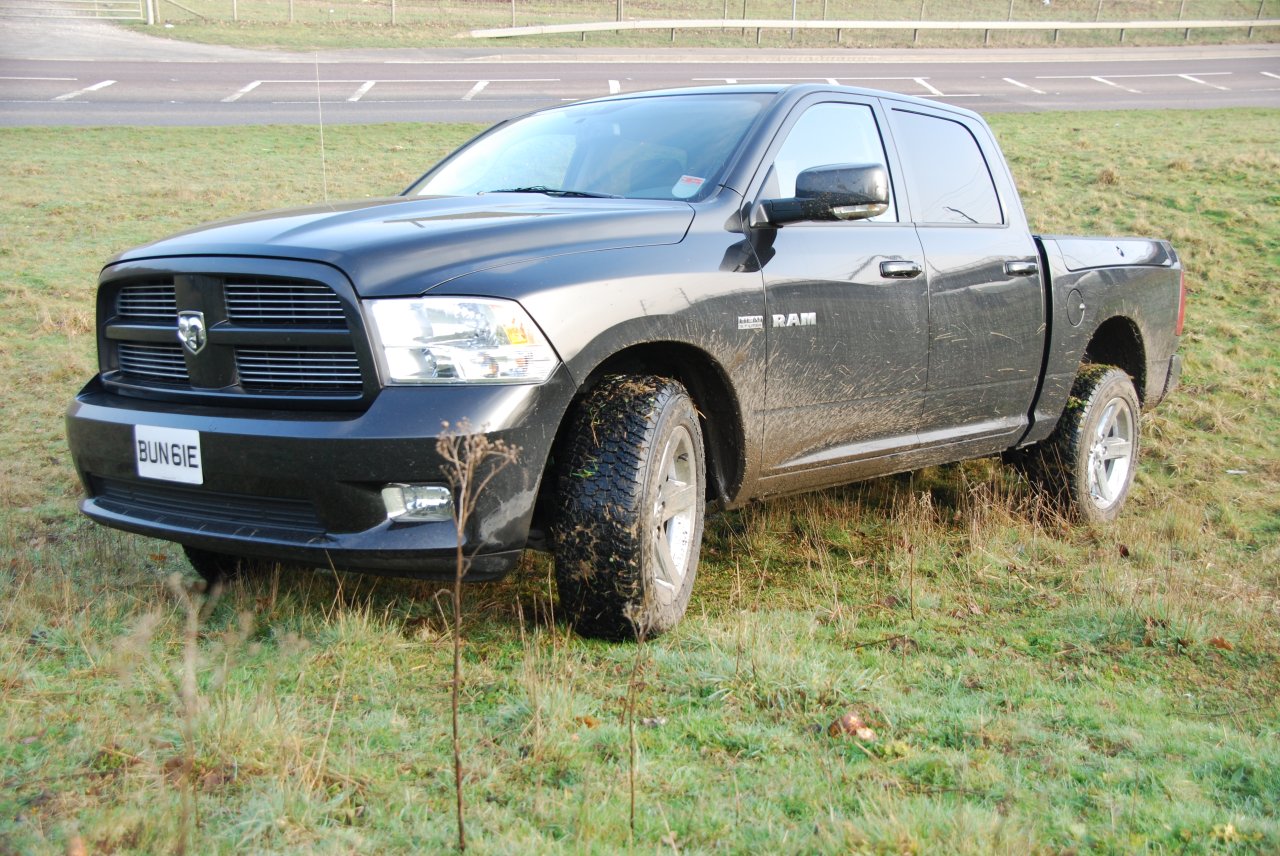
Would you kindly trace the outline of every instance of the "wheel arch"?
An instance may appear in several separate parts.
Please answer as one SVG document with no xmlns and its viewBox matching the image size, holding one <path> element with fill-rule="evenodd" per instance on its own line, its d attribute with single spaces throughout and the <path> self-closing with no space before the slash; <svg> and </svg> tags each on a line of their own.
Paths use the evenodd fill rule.
<svg viewBox="0 0 1280 856">
<path fill-rule="evenodd" d="M 740 485 L 745 471 L 745 442 L 740 403 L 727 372 L 713 356 L 691 344 L 675 341 L 641 343 L 627 347 L 609 356 L 591 371 L 580 388 L 579 395 L 584 395 L 605 377 L 618 374 L 652 374 L 671 378 L 680 382 L 689 393 L 701 419 L 706 448 L 709 499 L 724 501 L 735 493 Z"/>
<path fill-rule="evenodd" d="M 1097 326 L 1084 350 L 1081 362 L 1116 366 L 1128 373 L 1133 380 L 1140 404 L 1146 401 L 1147 373 L 1146 348 L 1140 327 L 1132 318 L 1115 314 Z"/>
<path fill-rule="evenodd" d="M 652 374 L 676 379 L 688 390 L 701 421 L 704 437 L 709 501 L 726 502 L 739 490 L 746 471 L 745 439 L 739 399 L 725 369 L 711 354 L 691 344 L 675 341 L 650 341 L 625 347 L 609 355 L 587 373 L 562 418 L 544 473 L 550 473 L 561 450 L 575 411 L 581 401 L 606 377 L 619 374 Z M 540 532 L 549 531 L 550 511 L 554 506 L 555 479 L 544 475 L 536 505 L 534 528 Z"/>
</svg>

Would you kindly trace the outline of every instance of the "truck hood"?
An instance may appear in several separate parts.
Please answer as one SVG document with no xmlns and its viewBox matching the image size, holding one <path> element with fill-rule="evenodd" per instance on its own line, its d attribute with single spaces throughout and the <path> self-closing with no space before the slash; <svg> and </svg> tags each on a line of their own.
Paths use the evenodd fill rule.
<svg viewBox="0 0 1280 856">
<path fill-rule="evenodd" d="M 677 243 L 683 239 L 693 218 L 693 207 L 683 202 L 578 198 L 556 199 L 540 195 L 496 193 L 469 197 L 399 197 L 323 205 L 262 213 L 206 225 L 123 253 L 110 264 L 173 257 L 220 256 L 287 258 L 329 264 L 344 271 L 362 297 L 405 296 L 421 293 L 461 275 L 501 265 L 572 253 Z"/>
</svg>

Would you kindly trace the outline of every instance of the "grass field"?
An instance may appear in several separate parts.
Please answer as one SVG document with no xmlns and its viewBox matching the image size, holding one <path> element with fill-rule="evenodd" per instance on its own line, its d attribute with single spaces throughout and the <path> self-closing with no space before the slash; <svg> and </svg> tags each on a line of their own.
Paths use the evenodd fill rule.
<svg viewBox="0 0 1280 856">
<path fill-rule="evenodd" d="M 691 612 L 675 633 L 640 647 L 581 641 L 555 622 L 548 561 L 535 557 L 510 581 L 467 589 L 462 720 L 469 841 L 475 853 L 527 852 L 1272 853 L 1280 851 L 1280 418 L 1276 392 L 1280 357 L 1280 110 L 1013 115 L 993 117 L 1038 231 L 1167 235 L 1183 254 L 1191 290 L 1183 389 L 1144 421 L 1144 459 L 1129 509 L 1112 528 L 1068 527 L 994 462 L 978 461 L 747 508 L 712 520 Z M 321 572 L 282 572 L 237 584 L 207 604 L 175 546 L 96 528 L 75 515 L 76 486 L 62 438 L 61 410 L 95 365 L 92 306 L 96 268 L 116 250 L 213 217 L 321 198 L 317 131 L 301 128 L 0 129 L 1 370 L 6 380 L 0 470 L 0 853 L 229 853 L 435 852 L 453 841 L 447 600 L 436 585 Z M 328 181 L 332 198 L 394 193 L 474 127 L 405 125 L 327 128 Z M 627 691 L 636 693 L 635 830 L 629 830 Z M 868 721 L 875 739 L 831 738 L 825 727 L 848 710 Z"/>
<path fill-rule="evenodd" d="M 159 20 L 171 28 L 138 27 L 145 32 L 195 41 L 242 46 L 271 46 L 292 49 L 378 47 L 476 47 L 498 49 L 577 46 L 604 47 L 739 47 L 757 45 L 755 29 L 651 31 L 490 39 L 458 38 L 475 28 L 618 21 L 619 3 L 614 0 L 523 0 L 516 2 L 444 2 L 429 0 L 185 0 L 179 5 L 159 0 Z M 793 7 L 798 20 L 1069 21 L 1192 20 L 1280 18 L 1280 0 L 1053 0 L 914 0 L 799 0 Z M 984 32 L 863 30 L 815 31 L 764 30 L 758 43 L 767 47 L 823 48 L 976 47 L 984 45 Z M 621 4 L 623 20 L 791 20 L 793 3 L 780 0 L 627 0 Z M 1215 44 L 1277 40 L 1278 28 L 1246 28 L 1193 30 L 1188 37 L 1182 30 L 1127 31 L 1123 43 L 1131 45 Z M 1051 31 L 992 31 L 989 43 L 992 47 L 1117 45 L 1120 33 L 1116 30 L 1061 32 L 1056 39 Z"/>
</svg>

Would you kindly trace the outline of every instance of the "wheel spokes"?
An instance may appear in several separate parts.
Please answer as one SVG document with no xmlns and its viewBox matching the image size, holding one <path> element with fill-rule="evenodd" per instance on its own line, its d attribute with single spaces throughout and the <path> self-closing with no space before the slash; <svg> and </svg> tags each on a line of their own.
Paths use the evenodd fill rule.
<svg viewBox="0 0 1280 856">
<path fill-rule="evenodd" d="M 1099 508 L 1106 508 L 1113 504 L 1121 494 L 1129 477 L 1134 452 L 1135 420 L 1129 405 L 1117 397 L 1109 401 L 1103 409 L 1089 449 L 1087 467 L 1090 494 Z"/>
<path fill-rule="evenodd" d="M 664 524 L 672 518 L 689 510 L 693 507 L 696 495 L 696 488 L 690 484 L 670 478 L 660 487 L 658 499 L 659 519 Z"/>
<path fill-rule="evenodd" d="M 1096 436 L 1100 440 L 1106 437 L 1114 434 L 1116 426 L 1116 420 L 1119 401 L 1112 401 L 1106 407 L 1100 420 Z"/>
<path fill-rule="evenodd" d="M 1131 455 L 1132 449 L 1132 443 L 1128 440 L 1122 437 L 1110 437 L 1102 441 L 1102 460 L 1109 461 L 1127 458 Z"/>
<path fill-rule="evenodd" d="M 663 451 L 656 469 L 661 479 L 653 498 L 653 537 L 656 571 L 654 582 L 672 596 L 676 594 L 682 585 L 689 563 L 696 512 L 696 504 L 699 500 L 696 476 L 693 466 L 693 439 L 686 430 L 680 429 L 670 437 Z"/>
<path fill-rule="evenodd" d="M 1092 486 L 1094 495 L 1105 503 L 1109 503 L 1113 498 L 1110 485 L 1110 480 L 1106 463 L 1101 457 L 1095 457 L 1092 468 Z"/>
<path fill-rule="evenodd" d="M 674 594 L 683 575 L 683 571 L 672 554 L 671 544 L 660 526 L 655 539 L 655 544 L 657 551 L 657 561 L 659 572 L 654 578 L 654 582 Z"/>
</svg>

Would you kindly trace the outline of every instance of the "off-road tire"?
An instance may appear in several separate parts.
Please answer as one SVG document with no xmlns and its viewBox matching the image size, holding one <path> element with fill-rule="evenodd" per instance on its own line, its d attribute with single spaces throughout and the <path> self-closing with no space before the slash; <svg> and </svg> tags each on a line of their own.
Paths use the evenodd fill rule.
<svg viewBox="0 0 1280 856">
<path fill-rule="evenodd" d="M 1140 413 L 1139 399 L 1130 376 L 1121 369 L 1105 365 L 1088 364 L 1082 368 L 1075 381 L 1066 407 L 1053 434 L 1042 443 L 1030 449 L 1023 459 L 1027 473 L 1041 484 L 1066 514 L 1076 520 L 1097 523 L 1109 522 L 1118 516 L 1128 496 L 1138 464 Z"/>
<path fill-rule="evenodd" d="M 572 415 L 557 461 L 557 510 L 553 532 L 557 583 L 562 611 L 575 628 L 583 636 L 617 640 L 654 637 L 674 627 L 688 606 L 698 564 L 705 511 L 705 455 L 699 416 L 685 388 L 674 380 L 653 376 L 611 376 L 594 388 Z"/>
</svg>

